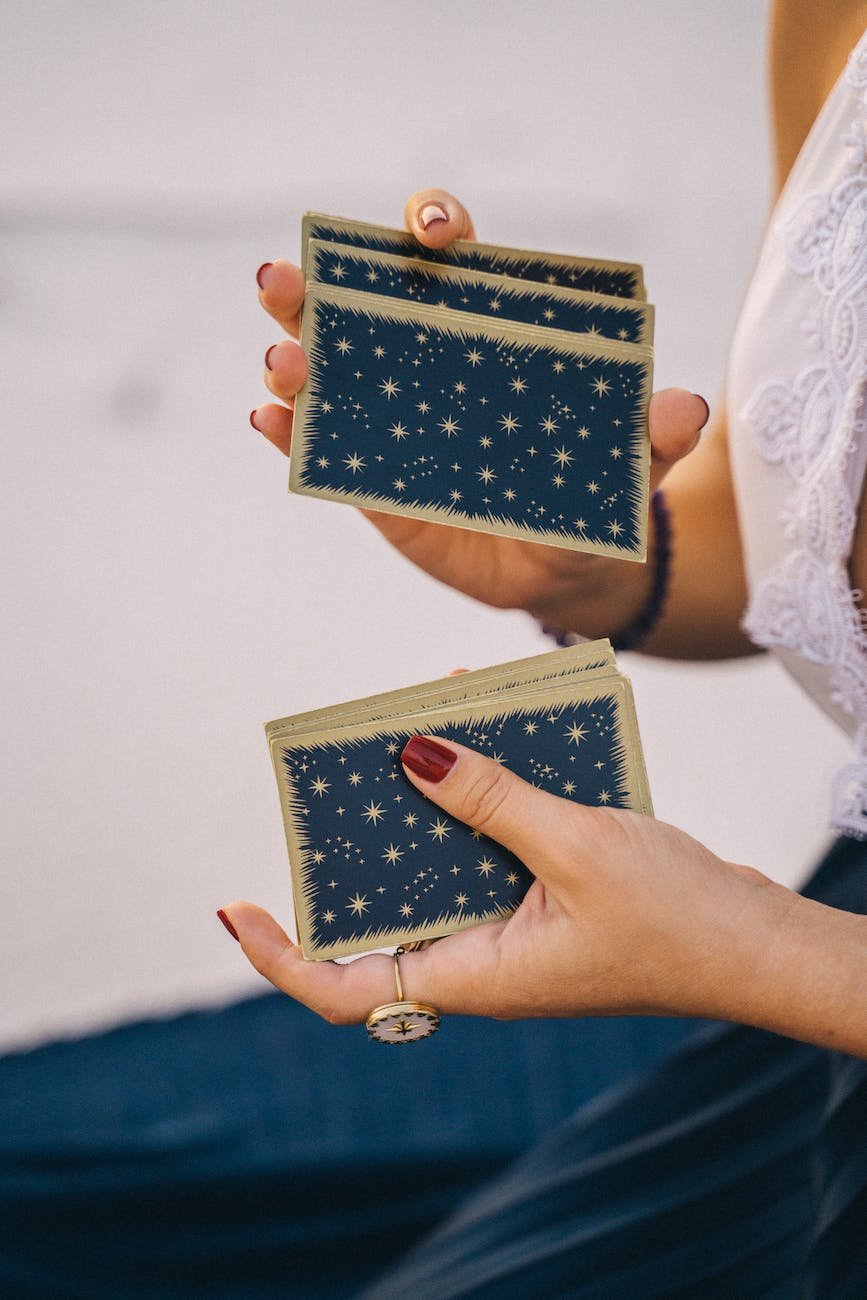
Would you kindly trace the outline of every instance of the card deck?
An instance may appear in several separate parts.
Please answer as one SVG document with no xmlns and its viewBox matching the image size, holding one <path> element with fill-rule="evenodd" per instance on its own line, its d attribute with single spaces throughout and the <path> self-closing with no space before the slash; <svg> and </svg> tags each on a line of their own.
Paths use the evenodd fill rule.
<svg viewBox="0 0 867 1300">
<path fill-rule="evenodd" d="M 267 726 L 286 830 L 298 931 L 305 957 L 327 959 L 439 936 L 512 913 L 533 880 L 528 869 L 511 854 L 430 803 L 404 776 L 399 756 L 409 737 L 418 732 L 468 744 L 545 790 L 579 802 L 652 812 L 629 682 L 618 673 L 606 642 L 574 648 L 280 720 Z"/>
<path fill-rule="evenodd" d="M 308 381 L 296 398 L 289 483 L 292 492 L 501 536 L 638 561 L 646 557 L 649 457 L 646 417 L 651 388 L 653 308 L 646 303 L 640 266 L 459 241 L 438 252 L 424 248 L 407 232 L 310 212 L 302 221 L 303 260 L 308 286 L 302 316 L 302 343 L 309 361 Z"/>
<path fill-rule="evenodd" d="M 641 265 L 490 245 L 472 241 L 457 241 L 444 250 L 433 250 L 425 247 L 406 231 L 309 211 L 302 217 L 302 269 L 306 270 L 308 243 L 313 239 L 351 245 L 479 270 L 595 293 L 642 300 L 646 297 Z"/>
<path fill-rule="evenodd" d="M 455 266 L 340 244 L 311 240 L 308 246 L 306 276 L 308 284 L 334 285 L 340 288 L 415 301 L 422 304 L 575 333 L 587 333 L 623 342 L 645 345 L 652 343 L 654 308 L 643 301 L 583 292 Z"/>
<path fill-rule="evenodd" d="M 290 478 L 292 492 L 495 534 L 638 561 L 646 556 L 649 448 L 646 424 L 652 365 L 646 349 L 592 336 L 491 321 L 472 315 L 320 285 L 307 290 L 301 340 L 309 363 L 309 379 L 296 400 Z"/>
</svg>

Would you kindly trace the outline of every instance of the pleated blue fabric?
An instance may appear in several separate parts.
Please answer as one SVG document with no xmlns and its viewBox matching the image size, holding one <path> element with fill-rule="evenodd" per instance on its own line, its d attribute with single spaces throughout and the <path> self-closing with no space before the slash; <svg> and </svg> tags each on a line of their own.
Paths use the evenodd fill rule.
<svg viewBox="0 0 867 1300">
<path fill-rule="evenodd" d="M 325 1300 L 340 1297 L 544 1297 L 864 1299 L 867 1294 L 867 1064 L 743 1027 L 661 1019 L 495 1022 L 450 1018 L 433 1040 L 404 1050 L 382 1048 L 357 1028 L 335 1029 L 283 997 L 268 995 L 221 1009 L 137 1024 L 0 1058 L 0 1294 L 3 1300 L 208 1297 Z M 814 877 L 808 892 L 836 906 L 867 912 L 867 845 L 840 840 Z"/>
<path fill-rule="evenodd" d="M 767 1033 L 733 1025 L 705 1025 L 639 1077 L 591 1101 L 487 1187 L 472 1197 L 400 1266 L 364 1292 L 365 1300 L 401 1297 L 573 1298 L 603 1300 L 697 1297 L 707 1300 L 760 1297 L 764 1300 L 863 1300 L 867 1295 L 867 1064 Z M 867 845 L 845 838 L 833 847 L 806 890 L 810 896 L 851 911 L 867 912 Z"/>
</svg>

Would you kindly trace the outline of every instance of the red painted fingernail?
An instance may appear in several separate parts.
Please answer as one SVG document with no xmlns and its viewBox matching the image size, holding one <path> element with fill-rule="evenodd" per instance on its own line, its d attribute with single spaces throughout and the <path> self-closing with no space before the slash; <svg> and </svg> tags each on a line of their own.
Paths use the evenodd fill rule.
<svg viewBox="0 0 867 1300">
<path fill-rule="evenodd" d="M 437 784 L 448 774 L 458 757 L 454 751 L 439 742 L 428 737 L 413 736 L 402 751 L 401 762 L 420 778 Z"/>
<path fill-rule="evenodd" d="M 266 352 L 265 357 L 265 366 L 270 372 L 272 368 L 270 362 L 271 355 L 278 345 L 276 344 L 270 347 Z"/>
<path fill-rule="evenodd" d="M 227 915 L 223 909 L 218 909 L 216 914 L 226 929 L 236 941 L 240 942 L 239 937 L 235 929 Z"/>
<path fill-rule="evenodd" d="M 699 428 L 700 430 L 704 428 L 708 421 L 710 414 L 709 404 L 703 396 L 697 393 L 692 394 L 696 397 L 704 404 L 705 410 L 705 415 Z"/>
<path fill-rule="evenodd" d="M 250 413 L 249 420 L 251 425 L 256 431 L 261 432 L 261 430 L 256 423 L 255 418 L 258 408 L 254 408 Z"/>
<path fill-rule="evenodd" d="M 256 273 L 256 279 L 260 289 L 263 290 L 266 288 L 267 278 L 267 273 L 274 263 L 269 262 L 264 262 L 258 269 Z"/>
</svg>

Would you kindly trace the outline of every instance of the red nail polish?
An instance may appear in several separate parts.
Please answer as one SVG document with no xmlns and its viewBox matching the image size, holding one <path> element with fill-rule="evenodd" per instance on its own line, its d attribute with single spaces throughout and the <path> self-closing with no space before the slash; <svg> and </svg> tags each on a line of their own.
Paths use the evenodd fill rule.
<svg viewBox="0 0 867 1300">
<path fill-rule="evenodd" d="M 401 762 L 420 778 L 435 783 L 440 782 L 450 771 L 457 759 L 457 754 L 448 747 L 429 737 L 413 736 L 402 751 Z"/>
<path fill-rule="evenodd" d="M 278 345 L 276 344 L 270 347 L 266 352 L 265 357 L 265 366 L 270 372 L 272 368 L 270 362 L 271 355 Z"/>
<path fill-rule="evenodd" d="M 263 290 L 266 288 L 264 281 L 265 274 L 274 263 L 268 262 L 264 262 L 259 268 L 256 273 L 256 279 L 260 289 Z"/>
<path fill-rule="evenodd" d="M 705 416 L 699 428 L 700 430 L 704 428 L 708 421 L 710 414 L 709 404 L 703 396 L 697 393 L 692 394 L 697 397 L 704 405 L 705 409 Z"/>
<path fill-rule="evenodd" d="M 254 408 L 250 413 L 249 420 L 251 425 L 256 431 L 261 432 L 261 431 L 255 421 L 255 418 L 258 408 Z"/>
<path fill-rule="evenodd" d="M 235 929 L 227 915 L 223 909 L 218 909 L 216 914 L 226 929 L 236 941 L 239 941 L 239 937 Z"/>
</svg>

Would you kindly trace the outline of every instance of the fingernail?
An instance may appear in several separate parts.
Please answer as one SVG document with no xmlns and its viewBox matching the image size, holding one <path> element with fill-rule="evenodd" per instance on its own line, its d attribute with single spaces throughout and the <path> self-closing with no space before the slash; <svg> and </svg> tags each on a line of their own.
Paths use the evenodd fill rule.
<svg viewBox="0 0 867 1300">
<path fill-rule="evenodd" d="M 249 420 L 251 425 L 256 431 L 261 432 L 262 431 L 257 424 L 255 418 L 258 408 L 254 408 L 250 413 Z"/>
<path fill-rule="evenodd" d="M 437 221 L 447 222 L 449 219 L 449 215 L 445 209 L 439 204 L 431 203 L 422 208 L 418 216 L 419 224 L 424 231 L 433 223 Z"/>
<path fill-rule="evenodd" d="M 216 914 L 226 929 L 236 941 L 240 942 L 239 937 L 235 929 L 227 915 L 223 909 L 218 909 Z"/>
<path fill-rule="evenodd" d="M 692 394 L 696 397 L 704 404 L 705 410 L 705 415 L 699 427 L 700 430 L 704 428 L 708 421 L 710 414 L 709 404 L 703 396 L 697 393 Z"/>
<path fill-rule="evenodd" d="M 428 737 L 413 736 L 401 753 L 401 762 L 421 779 L 436 783 L 440 782 L 450 771 L 457 759 L 457 754 L 446 746 Z"/>
<path fill-rule="evenodd" d="M 268 262 L 264 262 L 259 268 L 256 273 L 256 279 L 260 289 L 265 291 L 267 284 L 268 272 L 274 263 Z"/>
<path fill-rule="evenodd" d="M 266 352 L 265 357 L 265 366 L 267 370 L 271 371 L 272 368 L 270 362 L 271 355 L 278 345 L 276 344 L 270 347 Z"/>
</svg>

